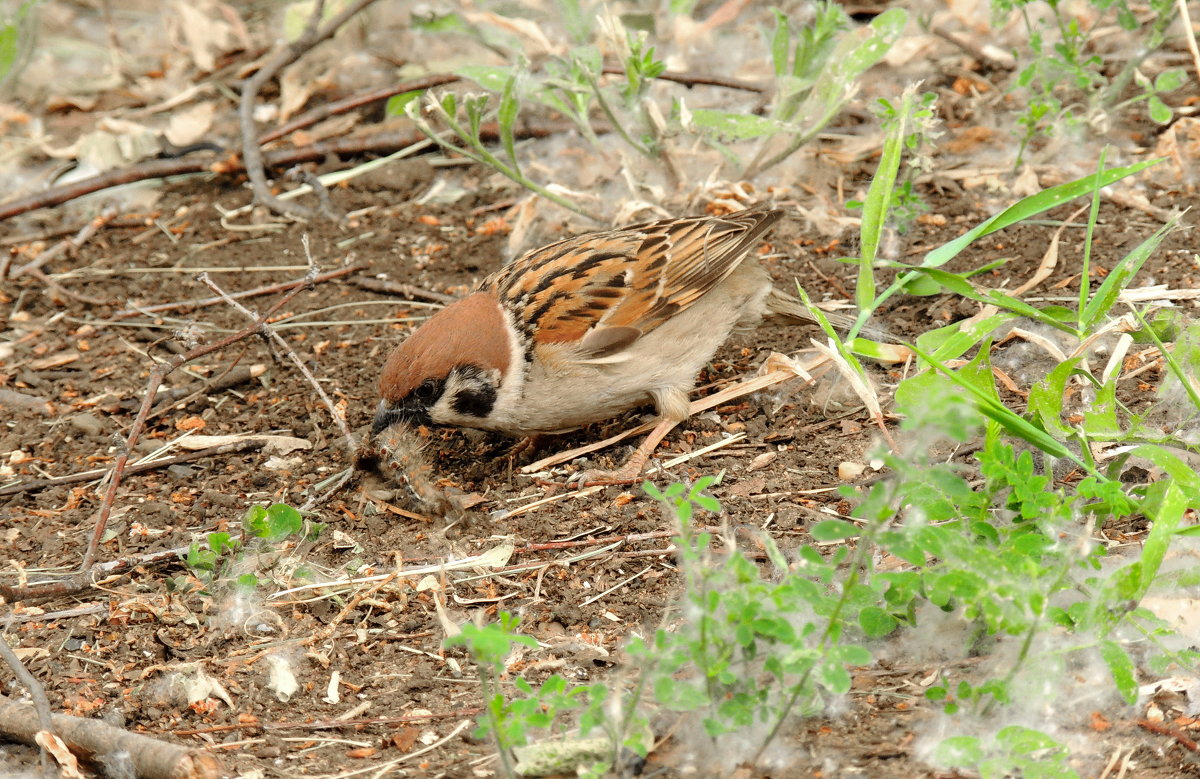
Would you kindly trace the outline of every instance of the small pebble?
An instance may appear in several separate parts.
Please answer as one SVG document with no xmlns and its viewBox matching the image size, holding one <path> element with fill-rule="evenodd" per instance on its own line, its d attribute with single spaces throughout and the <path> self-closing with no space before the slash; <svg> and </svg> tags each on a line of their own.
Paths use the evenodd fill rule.
<svg viewBox="0 0 1200 779">
<path fill-rule="evenodd" d="M 71 426 L 90 437 L 95 437 L 103 434 L 104 424 L 102 420 L 90 413 L 80 413 L 70 417 L 69 421 Z"/>
<path fill-rule="evenodd" d="M 168 467 L 167 471 L 170 477 L 178 481 L 188 481 L 194 478 L 197 469 L 190 466 L 181 464 L 175 464 Z"/>
</svg>

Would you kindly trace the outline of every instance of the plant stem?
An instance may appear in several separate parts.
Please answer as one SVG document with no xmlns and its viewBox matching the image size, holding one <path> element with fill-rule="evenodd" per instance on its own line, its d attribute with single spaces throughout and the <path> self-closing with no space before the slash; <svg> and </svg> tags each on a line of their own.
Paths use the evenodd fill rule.
<svg viewBox="0 0 1200 779">
<path fill-rule="evenodd" d="M 628 145 L 649 159 L 658 161 L 656 157 L 647 149 L 630 136 L 620 122 L 604 97 L 597 79 L 588 73 L 588 79 L 598 104 L 614 129 Z"/>
<path fill-rule="evenodd" d="M 471 136 L 457 121 L 442 112 L 443 118 L 454 134 L 471 145 L 471 149 L 456 145 L 435 132 L 430 125 L 422 120 L 415 120 L 417 127 L 440 146 L 448 150 L 488 166 L 529 190 L 571 211 L 597 223 L 602 223 L 601 219 L 570 200 L 551 191 L 514 170 L 494 155 L 490 153 L 479 139 Z"/>
<path fill-rule="evenodd" d="M 1101 152 L 1097 168 L 1097 185 L 1094 189 L 1087 228 L 1085 234 L 1077 313 L 1077 326 L 1084 327 L 1082 320 L 1090 291 L 1090 264 L 1093 236 L 1098 215 L 1100 190 L 1099 177 L 1104 170 L 1108 148 L 1106 145 Z M 1078 333 L 1079 337 L 1083 337 L 1084 333 Z"/>
</svg>

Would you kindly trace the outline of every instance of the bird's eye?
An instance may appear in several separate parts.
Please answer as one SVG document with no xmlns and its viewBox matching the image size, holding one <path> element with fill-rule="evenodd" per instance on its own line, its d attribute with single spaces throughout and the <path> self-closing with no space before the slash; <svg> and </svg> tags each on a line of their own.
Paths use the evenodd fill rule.
<svg viewBox="0 0 1200 779">
<path fill-rule="evenodd" d="M 434 379 L 426 379 L 413 390 L 413 395 L 419 400 L 426 402 L 435 401 L 438 395 L 439 383 Z"/>
</svg>

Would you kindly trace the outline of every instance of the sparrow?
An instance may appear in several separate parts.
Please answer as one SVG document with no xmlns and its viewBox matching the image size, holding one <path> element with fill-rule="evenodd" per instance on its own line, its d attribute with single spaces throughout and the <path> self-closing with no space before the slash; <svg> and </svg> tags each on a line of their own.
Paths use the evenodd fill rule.
<svg viewBox="0 0 1200 779">
<path fill-rule="evenodd" d="M 556 433 L 612 417 L 652 401 L 660 421 L 623 466 L 615 471 L 588 471 L 583 483 L 627 483 L 636 479 L 660 441 L 689 414 L 688 396 L 699 372 L 736 327 L 754 325 L 768 313 L 810 322 L 814 316 L 797 300 L 776 289 L 750 249 L 783 217 L 783 211 L 757 207 L 721 216 L 695 216 L 651 222 L 569 238 L 528 253 L 483 280 L 472 294 L 439 310 L 390 353 L 380 374 L 380 399 L 371 436 L 399 423 L 467 427 L 521 436 Z"/>
</svg>

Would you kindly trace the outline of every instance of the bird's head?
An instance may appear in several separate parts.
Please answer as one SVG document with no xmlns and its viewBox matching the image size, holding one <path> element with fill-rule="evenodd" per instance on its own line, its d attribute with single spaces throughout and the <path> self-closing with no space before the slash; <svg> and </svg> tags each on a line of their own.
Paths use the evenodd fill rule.
<svg viewBox="0 0 1200 779">
<path fill-rule="evenodd" d="M 495 405 L 501 383 L 512 361 L 508 323 L 495 297 L 486 293 L 476 293 L 443 309 L 428 320 L 391 352 L 384 366 L 380 384 L 381 397 L 372 430 L 373 436 L 400 421 L 409 424 L 442 424 L 481 428 Z"/>
</svg>

